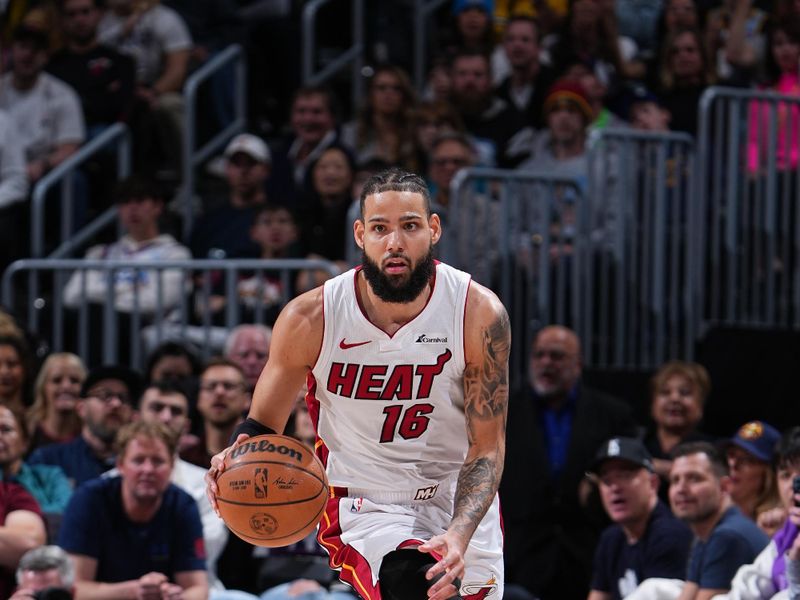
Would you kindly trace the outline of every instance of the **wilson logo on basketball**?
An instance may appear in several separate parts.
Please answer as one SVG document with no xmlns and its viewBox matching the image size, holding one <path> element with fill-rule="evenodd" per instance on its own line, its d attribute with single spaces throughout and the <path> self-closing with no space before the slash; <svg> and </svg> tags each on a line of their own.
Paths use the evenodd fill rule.
<svg viewBox="0 0 800 600">
<path fill-rule="evenodd" d="M 266 440 L 257 442 L 245 442 L 232 450 L 230 456 L 231 460 L 249 453 L 266 452 L 276 452 L 281 455 L 286 455 L 302 464 L 303 457 L 302 453 L 294 449 L 282 445 L 278 446 Z"/>
</svg>

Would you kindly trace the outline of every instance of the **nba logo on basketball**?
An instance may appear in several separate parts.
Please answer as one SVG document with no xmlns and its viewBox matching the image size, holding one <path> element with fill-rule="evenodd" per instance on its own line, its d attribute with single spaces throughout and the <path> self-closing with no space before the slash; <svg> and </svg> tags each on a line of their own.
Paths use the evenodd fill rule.
<svg viewBox="0 0 800 600">
<path fill-rule="evenodd" d="M 259 499 L 264 499 L 267 497 L 268 487 L 268 469 L 264 467 L 257 467 L 254 472 L 254 480 L 253 484 L 255 497 Z"/>
</svg>

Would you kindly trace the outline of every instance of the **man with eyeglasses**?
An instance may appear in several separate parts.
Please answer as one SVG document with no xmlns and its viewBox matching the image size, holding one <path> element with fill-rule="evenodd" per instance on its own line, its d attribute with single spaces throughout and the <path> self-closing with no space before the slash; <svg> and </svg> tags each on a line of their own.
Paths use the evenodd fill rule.
<svg viewBox="0 0 800 600">
<path fill-rule="evenodd" d="M 593 461 L 598 448 L 612 436 L 635 436 L 636 426 L 630 407 L 621 401 L 585 386 L 581 380 L 583 366 L 580 340 L 572 330 L 562 326 L 549 326 L 542 329 L 534 339 L 530 356 L 529 383 L 516 391 L 509 404 L 508 433 L 506 468 L 501 485 L 505 531 L 506 575 L 509 580 L 524 587 L 542 600 L 584 599 L 588 596 L 593 552 L 601 531 L 607 523 L 596 491 L 585 478 L 585 472 Z"/>
<path fill-rule="evenodd" d="M 41 447 L 33 452 L 28 462 L 60 466 L 75 487 L 88 480 L 98 477 L 115 466 L 114 439 L 121 427 L 130 421 L 134 413 L 134 405 L 142 386 L 142 378 L 138 372 L 120 365 L 109 365 L 92 369 L 83 384 L 77 410 L 83 421 L 81 435 L 69 442 Z"/>
<path fill-rule="evenodd" d="M 244 420 L 244 414 L 250 403 L 251 396 L 248 391 L 244 374 L 240 367 L 231 360 L 219 357 L 210 360 L 200 375 L 199 391 L 197 407 L 203 419 L 202 435 L 198 444 L 181 452 L 181 458 L 206 469 L 210 466 L 211 457 L 226 448 L 237 425 Z"/>
<path fill-rule="evenodd" d="M 692 534 L 689 528 L 671 514 L 668 507 L 658 499 L 659 477 L 655 472 L 652 459 L 640 440 L 618 436 L 611 439 L 601 447 L 589 474 L 598 487 L 605 511 L 614 524 L 604 530 L 595 554 L 591 588 L 588 600 L 615 600 L 627 597 L 644 580 L 655 577 L 683 580 L 685 576 Z"/>
</svg>

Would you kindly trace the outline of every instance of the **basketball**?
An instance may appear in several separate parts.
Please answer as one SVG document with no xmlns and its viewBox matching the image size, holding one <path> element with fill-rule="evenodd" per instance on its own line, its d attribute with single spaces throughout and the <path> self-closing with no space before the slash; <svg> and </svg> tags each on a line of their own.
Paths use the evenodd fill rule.
<svg viewBox="0 0 800 600">
<path fill-rule="evenodd" d="M 217 498 L 220 514 L 230 530 L 244 540 L 252 544 L 269 547 L 285 546 L 301 540 L 314 530 L 321 517 L 329 495 L 327 478 L 324 467 L 312 450 L 294 438 L 276 434 L 253 436 L 232 449 L 226 457 L 223 470 L 217 480 L 219 491 Z"/>
</svg>

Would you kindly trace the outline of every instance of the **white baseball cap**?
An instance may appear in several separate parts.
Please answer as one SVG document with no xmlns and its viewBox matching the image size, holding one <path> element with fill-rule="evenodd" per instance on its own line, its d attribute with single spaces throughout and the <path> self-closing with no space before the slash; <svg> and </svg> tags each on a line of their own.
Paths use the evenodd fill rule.
<svg viewBox="0 0 800 600">
<path fill-rule="evenodd" d="M 271 163 L 271 154 L 269 149 L 265 142 L 257 136 L 250 134 L 239 134 L 232 139 L 226 148 L 224 154 L 226 158 L 230 158 L 237 153 L 243 153 L 249 156 L 258 162 L 265 163 Z"/>
</svg>

